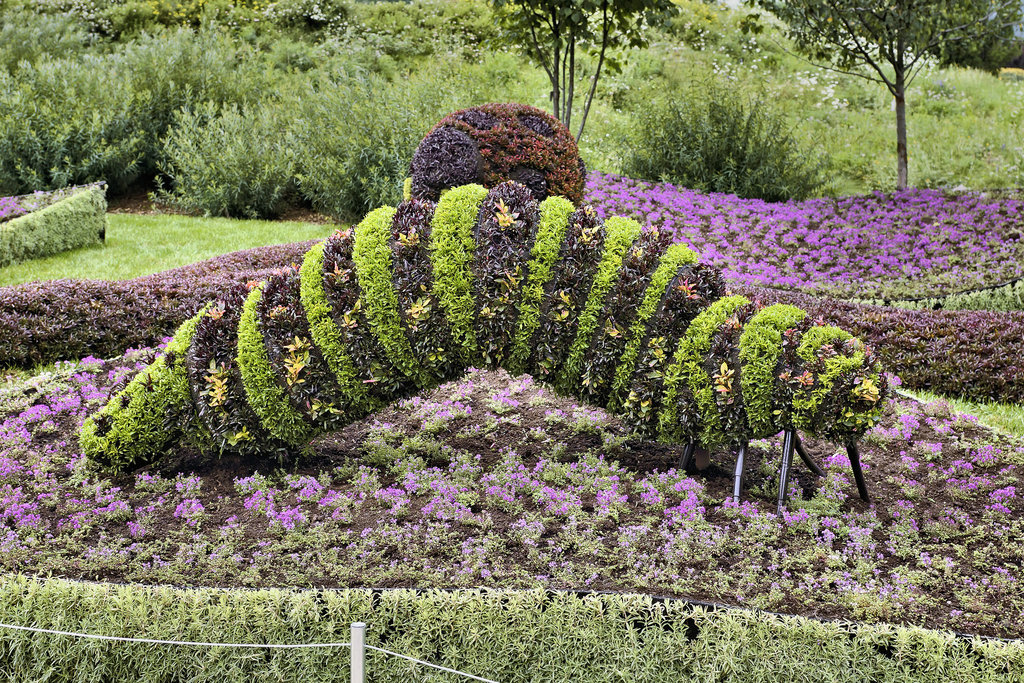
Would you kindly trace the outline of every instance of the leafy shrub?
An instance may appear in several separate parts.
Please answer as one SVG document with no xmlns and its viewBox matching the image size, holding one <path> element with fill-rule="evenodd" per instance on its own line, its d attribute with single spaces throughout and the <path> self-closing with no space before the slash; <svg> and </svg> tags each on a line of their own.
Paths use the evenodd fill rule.
<svg viewBox="0 0 1024 683">
<path fill-rule="evenodd" d="M 342 32 L 350 15 L 349 5 L 343 0 L 277 0 L 266 7 L 264 14 L 269 20 L 281 27 L 306 31 L 325 31 L 335 33 Z"/>
<path fill-rule="evenodd" d="M 0 29 L 0 70 L 16 71 L 22 61 L 31 64 L 45 56 L 60 55 L 65 58 L 83 52 L 92 41 L 87 34 L 87 27 L 72 17 L 65 15 L 48 15 L 25 11 L 5 13 Z"/>
<path fill-rule="evenodd" d="M 763 98 L 745 104 L 738 94 L 720 85 L 712 85 L 702 90 L 693 89 L 685 96 L 674 95 L 657 97 L 636 113 L 636 124 L 624 162 L 624 173 L 633 177 L 668 181 L 690 188 L 774 201 L 805 198 L 824 183 L 822 158 L 815 160 L 808 152 L 799 148 L 784 118 L 775 112 Z"/>
<path fill-rule="evenodd" d="M 187 109 L 179 113 L 164 144 L 164 157 L 159 170 L 170 179 L 173 188 L 161 194 L 164 200 L 182 209 L 203 212 L 208 215 L 239 217 L 278 217 L 294 193 L 296 162 L 287 131 L 290 118 L 278 102 L 272 101 L 257 106 L 241 108 L 230 106 L 218 112 L 216 106 L 209 103 L 195 110 Z"/>
<path fill-rule="evenodd" d="M 414 150 L 424 134 L 437 121 L 437 112 L 451 110 L 475 95 L 469 71 L 446 62 L 395 82 L 373 74 L 320 79 L 314 90 L 292 104 L 295 114 L 294 136 L 296 153 L 299 160 L 298 182 L 301 193 L 319 212 L 338 217 L 358 216 L 375 207 L 400 202 L 403 181 L 407 177 Z"/>
<path fill-rule="evenodd" d="M 86 55 L 69 59 L 42 60 L 19 71 L 16 79 L 0 71 L 0 194 L 18 194 L 105 179 L 115 195 L 140 178 L 153 176 L 160 153 L 160 140 L 173 121 L 174 111 L 194 103 L 211 101 L 217 104 L 249 102 L 269 88 L 269 82 L 253 58 L 229 38 L 212 33 L 183 30 L 135 40 L 106 55 Z"/>
<path fill-rule="evenodd" d="M 384 2 L 360 2 L 351 5 L 349 25 L 344 37 L 348 40 L 354 40 L 366 43 L 373 49 L 391 57 L 401 64 L 407 64 L 440 54 L 457 54 L 463 57 L 474 56 L 490 44 L 497 31 L 495 18 L 489 4 L 472 0 L 415 0 L 411 2 L 396 1 Z"/>
<path fill-rule="evenodd" d="M 103 188 L 96 187 L 82 190 L 56 203 L 0 224 L 0 267 L 10 265 L 35 258 L 39 258 L 98 243 L 103 240 L 107 226 L 105 197 Z"/>
<path fill-rule="evenodd" d="M 101 180 L 106 180 L 115 191 L 133 182 L 142 173 L 148 145 L 145 133 L 139 128 L 138 101 L 126 83 L 124 73 L 110 70 L 107 60 L 92 55 L 78 60 L 42 61 L 21 70 L 15 78 L 0 72 L 0 194 L 20 194 Z"/>
</svg>

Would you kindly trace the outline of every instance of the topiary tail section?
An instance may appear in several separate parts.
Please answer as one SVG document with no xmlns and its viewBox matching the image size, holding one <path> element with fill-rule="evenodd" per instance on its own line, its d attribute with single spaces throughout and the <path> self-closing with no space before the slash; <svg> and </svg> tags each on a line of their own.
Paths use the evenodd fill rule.
<svg viewBox="0 0 1024 683">
<path fill-rule="evenodd" d="M 167 352 L 82 426 L 81 445 L 91 460 L 119 472 L 147 463 L 179 438 L 210 450 L 268 457 L 301 454 L 314 436 L 339 428 L 384 404 L 449 379 L 474 364 L 529 372 L 563 392 L 617 412 L 642 435 L 711 446 L 738 443 L 793 428 L 849 442 L 877 421 L 887 387 L 871 350 L 840 329 L 810 325 L 804 312 L 784 305 L 765 308 L 742 297 L 728 296 L 718 270 L 698 263 L 694 252 L 631 220 L 614 217 L 603 223 L 593 210 L 552 196 L 539 203 L 528 188 L 511 181 L 491 188 L 470 185 L 449 189 L 436 202 L 417 198 L 372 212 L 352 231 L 340 231 L 308 251 L 300 269 L 286 268 L 246 291 L 230 292 L 181 327 Z"/>
<path fill-rule="evenodd" d="M 206 314 L 208 306 L 181 325 L 169 343 L 164 353 L 134 378 L 127 387 L 114 397 L 98 412 L 85 420 L 79 432 L 79 441 L 85 455 L 91 460 L 114 472 L 122 472 L 151 462 L 164 452 L 180 435 L 180 431 L 166 426 L 184 422 L 184 413 L 191 408 L 192 403 L 185 362 L 185 356 L 200 321 Z"/>
</svg>

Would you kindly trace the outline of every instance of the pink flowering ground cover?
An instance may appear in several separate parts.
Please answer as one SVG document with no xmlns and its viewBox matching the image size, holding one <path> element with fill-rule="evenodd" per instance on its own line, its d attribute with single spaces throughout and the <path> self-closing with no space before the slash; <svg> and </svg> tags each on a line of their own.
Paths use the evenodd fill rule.
<svg viewBox="0 0 1024 683">
<path fill-rule="evenodd" d="M 750 286 L 770 286 L 851 299 L 898 299 L 936 296 L 998 284 L 1024 277 L 1024 196 L 993 196 L 977 192 L 949 194 L 936 190 L 915 190 L 848 197 L 772 203 L 722 194 L 707 194 L 666 183 L 653 183 L 593 172 L 588 177 L 586 198 L 603 217 L 622 214 L 667 231 L 699 253 L 704 261 L 722 268 L 727 280 Z"/>
<path fill-rule="evenodd" d="M 313 443 L 312 453 L 281 468 L 181 451 L 153 466 L 117 478 L 93 469 L 77 448 L 74 429 L 155 354 L 144 348 L 108 362 L 89 357 L 32 378 L 9 378 L 0 390 L 0 565 L 3 571 L 112 581 L 221 586 L 293 586 L 540 587 L 645 592 L 822 617 L 894 622 L 1017 638 L 1024 636 L 1023 546 L 1024 526 L 1024 441 L 993 432 L 942 403 L 922 404 L 900 398 L 890 401 L 883 422 L 861 443 L 872 504 L 858 500 L 844 450 L 809 439 L 806 445 L 828 473 L 821 481 L 795 466 L 790 507 L 780 518 L 774 512 L 778 439 L 753 443 L 745 500 L 739 507 L 725 501 L 731 486 L 731 457 L 721 452 L 702 473 L 676 470 L 680 448 L 630 438 L 610 415 L 555 395 L 529 378 L 479 371 L 418 397 L 413 397 Z"/>
</svg>

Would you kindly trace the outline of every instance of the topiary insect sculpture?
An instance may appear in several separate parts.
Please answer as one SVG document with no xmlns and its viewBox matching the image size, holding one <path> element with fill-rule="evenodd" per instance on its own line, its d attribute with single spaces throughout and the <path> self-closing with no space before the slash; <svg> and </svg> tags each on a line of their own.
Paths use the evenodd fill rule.
<svg viewBox="0 0 1024 683">
<path fill-rule="evenodd" d="M 697 446 L 738 445 L 733 494 L 739 501 L 748 441 L 785 431 L 777 510 L 784 505 L 794 448 L 815 473 L 823 474 L 801 445 L 796 430 L 845 442 L 861 498 L 869 500 L 855 441 L 879 418 L 887 384 L 870 349 L 841 329 L 812 323 L 803 311 L 787 305 L 762 306 L 726 293 L 720 273 L 664 234 L 617 216 L 602 222 L 592 208 L 556 195 L 537 200 L 537 188 L 506 180 L 490 188 L 471 183 L 446 190 L 436 202 L 417 198 L 372 211 L 354 230 L 341 231 L 310 249 L 301 264 L 208 305 L 180 327 L 164 353 L 83 424 L 79 441 L 89 459 L 118 472 L 146 465 L 182 438 L 206 450 L 268 456 L 299 452 L 318 434 L 335 430 L 397 399 L 454 378 L 471 366 L 502 367 L 514 375 L 527 372 L 566 393 L 616 412 L 642 436 L 686 444 L 680 466 L 688 468 Z M 479 128 L 491 121 L 471 114 L 463 116 Z M 432 146 L 430 133 L 418 153 Z"/>
</svg>

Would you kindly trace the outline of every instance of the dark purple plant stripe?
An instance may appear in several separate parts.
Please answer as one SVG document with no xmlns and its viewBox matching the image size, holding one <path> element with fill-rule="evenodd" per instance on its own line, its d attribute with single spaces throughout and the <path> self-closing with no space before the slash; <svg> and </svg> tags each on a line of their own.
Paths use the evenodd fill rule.
<svg viewBox="0 0 1024 683">
<path fill-rule="evenodd" d="M 527 268 L 539 221 L 539 206 L 525 186 L 510 182 L 501 184 L 491 190 L 480 205 L 474 231 L 476 250 L 472 265 L 476 291 L 476 336 L 484 364 L 488 367 L 499 367 L 510 348 L 515 332 L 522 286 L 528 274 Z"/>
<path fill-rule="evenodd" d="M 458 355 L 454 350 L 448 324 L 433 289 L 433 269 L 429 248 L 431 224 L 436 204 L 425 200 L 412 200 L 400 204 L 393 219 L 391 243 L 394 287 L 398 300 L 398 307 L 405 332 L 415 356 L 423 366 L 439 380 L 455 378 L 458 368 Z"/>
<path fill-rule="evenodd" d="M 269 278 L 257 308 L 258 322 L 264 338 L 269 360 L 281 387 L 288 396 L 292 406 L 318 429 L 325 431 L 338 428 L 345 423 L 338 418 L 346 413 L 348 403 L 341 394 L 329 365 L 313 343 L 306 316 L 299 297 L 300 278 L 297 271 L 289 267 L 280 274 Z"/>
<path fill-rule="evenodd" d="M 231 341 L 235 338 L 242 304 L 247 293 L 245 286 L 237 286 L 213 303 L 210 310 L 197 326 L 195 335 L 187 353 L 186 366 L 190 389 L 194 399 L 195 411 L 185 411 L 188 420 L 198 419 L 205 427 L 217 450 L 231 449 L 246 453 L 248 444 L 267 444 L 271 438 L 248 403 Z"/>
<path fill-rule="evenodd" d="M 663 254 L 671 243 L 670 235 L 653 231 L 645 231 L 627 251 L 614 283 L 606 298 L 590 348 L 582 377 L 581 397 L 598 405 L 604 405 L 612 384 L 615 370 L 618 366 L 629 337 L 629 330 Z"/>
<path fill-rule="evenodd" d="M 723 431 L 733 435 L 749 435 L 750 431 L 742 396 L 741 383 L 740 337 L 746 324 L 759 310 L 759 305 L 752 303 L 739 307 L 712 337 L 708 353 L 703 365 L 704 370 L 714 383 L 716 403 Z"/>
<path fill-rule="evenodd" d="M 671 362 L 674 350 L 692 320 L 711 303 L 724 295 L 725 289 L 719 270 L 700 263 L 690 266 L 684 266 L 669 285 L 658 309 L 652 317 L 630 385 L 630 392 L 623 404 L 623 417 L 636 426 L 637 433 L 648 438 L 655 436 L 657 426 L 655 419 L 662 405 L 665 372 Z"/>
<path fill-rule="evenodd" d="M 538 377 L 553 377 L 569 352 L 576 335 L 579 314 L 585 304 L 603 252 L 606 233 L 603 223 L 591 207 L 583 205 L 570 216 L 564 240 L 544 297 L 537 330 L 534 336 L 534 351 L 528 366 Z"/>
<path fill-rule="evenodd" d="M 324 285 L 326 294 L 332 308 L 332 319 L 342 332 L 353 366 L 363 373 L 362 380 L 368 387 L 372 396 L 390 401 L 395 397 L 415 388 L 414 382 L 391 363 L 386 352 L 378 342 L 370 327 L 357 283 L 355 265 L 352 257 L 354 243 L 352 230 L 346 230 L 338 233 L 327 241 L 324 251 Z"/>
</svg>

